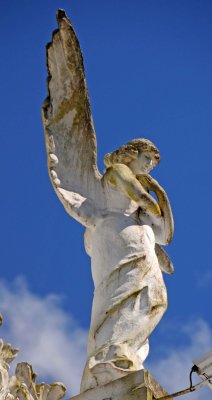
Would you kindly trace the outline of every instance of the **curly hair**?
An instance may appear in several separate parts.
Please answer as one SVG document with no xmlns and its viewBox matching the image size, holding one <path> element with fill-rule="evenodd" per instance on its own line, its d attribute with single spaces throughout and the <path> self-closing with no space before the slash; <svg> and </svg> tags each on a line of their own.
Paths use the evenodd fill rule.
<svg viewBox="0 0 212 400">
<path fill-rule="evenodd" d="M 137 158 L 139 153 L 142 152 L 146 153 L 147 152 L 151 154 L 153 163 L 153 166 L 157 165 L 160 161 L 160 155 L 159 151 L 154 144 L 150 141 L 146 139 L 142 138 L 138 139 L 135 139 L 122 146 L 118 149 L 110 153 L 107 153 L 104 158 L 104 163 L 107 168 L 111 166 L 112 164 L 119 163 L 127 165 L 132 161 L 136 159 Z"/>
</svg>

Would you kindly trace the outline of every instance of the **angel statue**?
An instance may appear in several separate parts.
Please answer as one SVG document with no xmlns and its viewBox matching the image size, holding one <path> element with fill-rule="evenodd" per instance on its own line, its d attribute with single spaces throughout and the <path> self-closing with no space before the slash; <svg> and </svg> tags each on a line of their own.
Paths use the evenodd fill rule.
<svg viewBox="0 0 212 400">
<path fill-rule="evenodd" d="M 106 155 L 104 161 L 106 170 L 103 176 L 98 172 L 96 152 L 96 138 L 91 113 L 80 46 L 72 26 L 64 11 L 60 9 L 57 13 L 59 29 L 53 32 L 52 42 L 47 45 L 48 96 L 43 105 L 43 119 L 50 179 L 58 196 L 68 213 L 85 227 L 85 248 L 91 259 L 91 269 L 95 288 L 93 302 L 86 363 L 81 384 L 81 392 L 104 384 L 138 370 L 142 369 L 149 350 L 148 339 L 151 333 L 162 317 L 167 307 L 167 297 L 162 272 L 173 273 L 173 268 L 168 256 L 160 246 L 169 244 L 173 236 L 173 220 L 171 208 L 166 193 L 159 183 L 147 173 L 160 162 L 160 153 L 153 143 L 146 139 L 135 139 L 113 152 Z M 149 193 L 154 191 L 157 200 Z"/>
</svg>

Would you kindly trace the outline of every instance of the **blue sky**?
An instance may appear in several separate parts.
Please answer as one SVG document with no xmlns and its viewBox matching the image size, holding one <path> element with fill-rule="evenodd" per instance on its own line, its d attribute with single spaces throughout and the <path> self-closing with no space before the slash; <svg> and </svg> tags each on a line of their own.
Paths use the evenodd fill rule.
<svg viewBox="0 0 212 400">
<path fill-rule="evenodd" d="M 68 343 L 73 343 L 75 336 L 71 337 L 71 332 L 81 332 L 84 347 L 86 333 L 89 326 L 93 287 L 90 270 L 90 261 L 83 248 L 83 228 L 65 213 L 50 184 L 47 172 L 45 151 L 40 109 L 46 94 L 45 44 L 50 41 L 52 30 L 56 28 L 55 13 L 58 8 L 64 8 L 71 19 L 81 44 L 98 145 L 98 167 L 102 171 L 104 154 L 133 138 L 146 137 L 153 141 L 161 151 L 161 163 L 153 173 L 169 195 L 175 219 L 175 235 L 172 243 L 167 250 L 174 263 L 175 271 L 174 276 L 165 276 L 169 299 L 168 310 L 151 338 L 150 344 L 149 369 L 157 374 L 157 367 L 163 365 L 164 370 L 169 371 L 172 364 L 184 369 L 178 381 L 171 381 L 173 390 L 185 378 L 186 385 L 191 360 L 212 346 L 212 316 L 211 312 L 212 262 L 212 214 L 211 205 L 212 185 L 211 181 L 212 117 L 212 54 L 211 50 L 212 34 L 212 3 L 208 0 L 144 0 L 140 1 L 118 0 L 99 1 L 95 0 L 37 0 L 33 2 L 26 0 L 1 0 L 0 46 L 1 50 L 0 77 L 1 175 L 2 188 L 1 205 L 1 250 L 2 306 L 5 311 L 5 326 L 2 330 L 6 338 L 12 338 L 15 345 L 22 344 L 23 335 L 16 335 L 12 323 L 11 305 L 24 307 L 23 298 L 33 306 L 37 301 L 43 303 L 47 310 L 57 310 L 65 318 L 64 329 Z M 36 323 L 30 320 L 30 329 L 38 329 L 38 336 L 43 328 L 39 323 L 40 313 L 35 311 Z M 177 354 L 187 355 L 186 362 L 176 361 Z M 53 377 L 55 373 L 41 370 L 42 375 Z M 85 348 L 79 345 L 80 357 Z M 209 398 L 210 393 L 206 391 L 205 400 Z M 192 395 L 192 399 L 199 399 L 198 395 Z M 27 318 L 21 314 L 23 319 L 23 326 Z M 55 300 L 48 301 L 50 294 Z"/>
</svg>

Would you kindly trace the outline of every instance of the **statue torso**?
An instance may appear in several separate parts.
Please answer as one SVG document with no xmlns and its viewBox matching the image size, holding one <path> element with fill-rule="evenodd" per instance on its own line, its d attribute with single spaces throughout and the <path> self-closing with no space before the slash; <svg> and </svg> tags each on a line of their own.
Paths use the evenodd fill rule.
<svg viewBox="0 0 212 400">
<path fill-rule="evenodd" d="M 86 250 L 91 257 L 91 264 L 93 279 L 96 288 L 101 281 L 122 264 L 135 260 L 141 257 L 145 258 L 147 262 L 151 262 L 152 257 L 154 257 L 155 238 L 152 228 L 141 221 L 138 210 L 138 205 L 134 202 L 129 200 L 122 194 L 108 185 L 106 188 L 106 206 L 102 214 L 94 227 L 86 230 L 85 239 Z"/>
</svg>

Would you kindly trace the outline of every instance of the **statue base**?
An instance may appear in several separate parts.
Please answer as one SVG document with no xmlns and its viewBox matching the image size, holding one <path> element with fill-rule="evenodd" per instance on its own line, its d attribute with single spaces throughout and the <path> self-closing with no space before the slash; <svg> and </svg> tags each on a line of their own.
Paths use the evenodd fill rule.
<svg viewBox="0 0 212 400">
<path fill-rule="evenodd" d="M 157 399 L 168 394 L 155 380 L 147 370 L 144 369 L 139 371 L 134 372 L 122 378 L 113 381 L 105 385 L 96 387 L 96 388 L 88 390 L 78 395 L 71 398 L 70 400 L 150 400 Z"/>
</svg>

